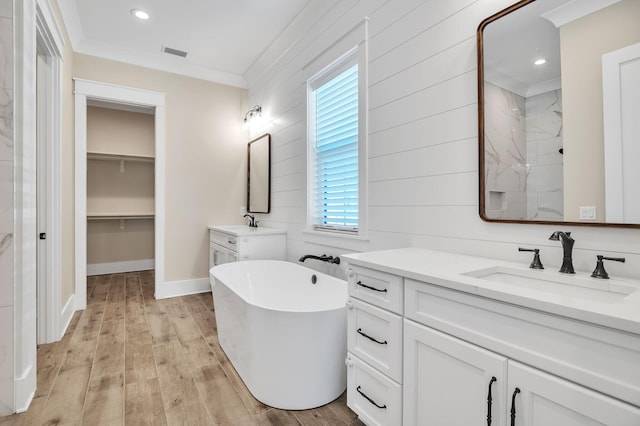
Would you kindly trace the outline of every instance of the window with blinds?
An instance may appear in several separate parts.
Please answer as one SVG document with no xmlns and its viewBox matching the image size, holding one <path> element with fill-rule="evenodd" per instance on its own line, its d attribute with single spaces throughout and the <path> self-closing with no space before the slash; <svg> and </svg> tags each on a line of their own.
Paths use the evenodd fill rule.
<svg viewBox="0 0 640 426">
<path fill-rule="evenodd" d="M 312 90 L 310 98 L 310 146 L 312 157 L 309 165 L 313 167 L 310 181 L 311 185 L 309 189 L 313 194 L 309 201 L 313 204 L 312 218 L 314 229 L 350 232 L 357 232 L 359 223 L 359 195 L 358 138 L 359 130 L 358 65 L 349 65 L 346 70 L 340 69 L 338 74 L 333 73 Z"/>
</svg>

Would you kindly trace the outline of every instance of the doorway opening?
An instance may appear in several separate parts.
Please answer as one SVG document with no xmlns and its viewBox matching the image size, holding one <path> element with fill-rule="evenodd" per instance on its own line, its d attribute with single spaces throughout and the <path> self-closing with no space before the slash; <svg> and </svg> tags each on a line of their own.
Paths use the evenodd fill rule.
<svg viewBox="0 0 640 426">
<path fill-rule="evenodd" d="M 87 297 L 87 275 L 155 268 L 155 293 L 164 278 L 164 94 L 140 89 L 75 78 L 75 310 L 86 309 Z M 113 248 L 105 250 L 99 244 L 109 241 L 115 244 L 127 244 L 128 239 L 136 234 L 145 236 L 136 240 L 146 254 L 132 258 L 113 258 Z M 129 121 L 132 127 L 148 135 L 138 139 L 143 142 L 128 143 L 115 134 L 123 129 L 103 124 L 114 118 L 119 122 Z M 88 243 L 92 244 L 91 258 L 88 258 Z M 102 233 L 103 238 L 97 239 L 92 237 Z M 148 133 L 148 126 L 152 126 L 151 138 Z M 127 230 L 136 231 L 127 234 Z"/>
</svg>

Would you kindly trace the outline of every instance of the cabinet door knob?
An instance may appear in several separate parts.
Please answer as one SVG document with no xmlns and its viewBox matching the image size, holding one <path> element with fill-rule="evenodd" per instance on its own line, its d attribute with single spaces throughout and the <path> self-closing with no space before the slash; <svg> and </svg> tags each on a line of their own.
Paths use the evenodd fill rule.
<svg viewBox="0 0 640 426">
<path fill-rule="evenodd" d="M 353 270 L 349 268 L 349 269 L 346 270 L 346 274 L 348 277 L 352 277 L 354 274 Z"/>
<path fill-rule="evenodd" d="M 345 304 L 345 306 L 348 308 L 346 309 L 352 310 L 354 308 L 353 304 L 349 299 Z"/>
<path fill-rule="evenodd" d="M 351 367 L 353 366 L 353 362 L 351 358 L 349 357 L 348 356 L 345 360 L 345 363 L 347 367 Z"/>
</svg>

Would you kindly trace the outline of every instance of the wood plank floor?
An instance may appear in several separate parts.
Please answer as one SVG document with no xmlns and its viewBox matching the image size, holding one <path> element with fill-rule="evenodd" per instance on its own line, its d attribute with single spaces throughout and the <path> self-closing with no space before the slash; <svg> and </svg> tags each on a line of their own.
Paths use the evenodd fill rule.
<svg viewBox="0 0 640 426">
<path fill-rule="evenodd" d="M 345 394 L 332 403 L 315 409 L 302 411 L 286 411 L 268 407 L 253 398 L 219 346 L 211 293 L 160 300 L 153 299 L 153 271 L 96 276 L 88 278 L 88 302 L 86 310 L 75 313 L 62 341 L 38 347 L 37 392 L 27 413 L 0 418 L 0 425 L 289 425 L 363 425 L 347 406 Z"/>
</svg>

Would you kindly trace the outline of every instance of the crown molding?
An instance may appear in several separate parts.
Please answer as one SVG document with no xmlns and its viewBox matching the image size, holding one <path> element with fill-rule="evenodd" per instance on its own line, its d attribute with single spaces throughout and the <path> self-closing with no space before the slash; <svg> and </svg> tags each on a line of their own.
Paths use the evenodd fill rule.
<svg viewBox="0 0 640 426">
<path fill-rule="evenodd" d="M 541 17 L 553 23 L 558 28 L 575 20 L 619 2 L 620 0 L 572 0 L 565 4 L 542 14 Z"/>
<path fill-rule="evenodd" d="M 84 37 L 82 28 L 76 6 L 75 0 L 57 0 L 58 7 L 62 16 L 63 24 L 66 30 L 71 43 L 71 45 L 74 51 L 79 43 Z"/>
</svg>

